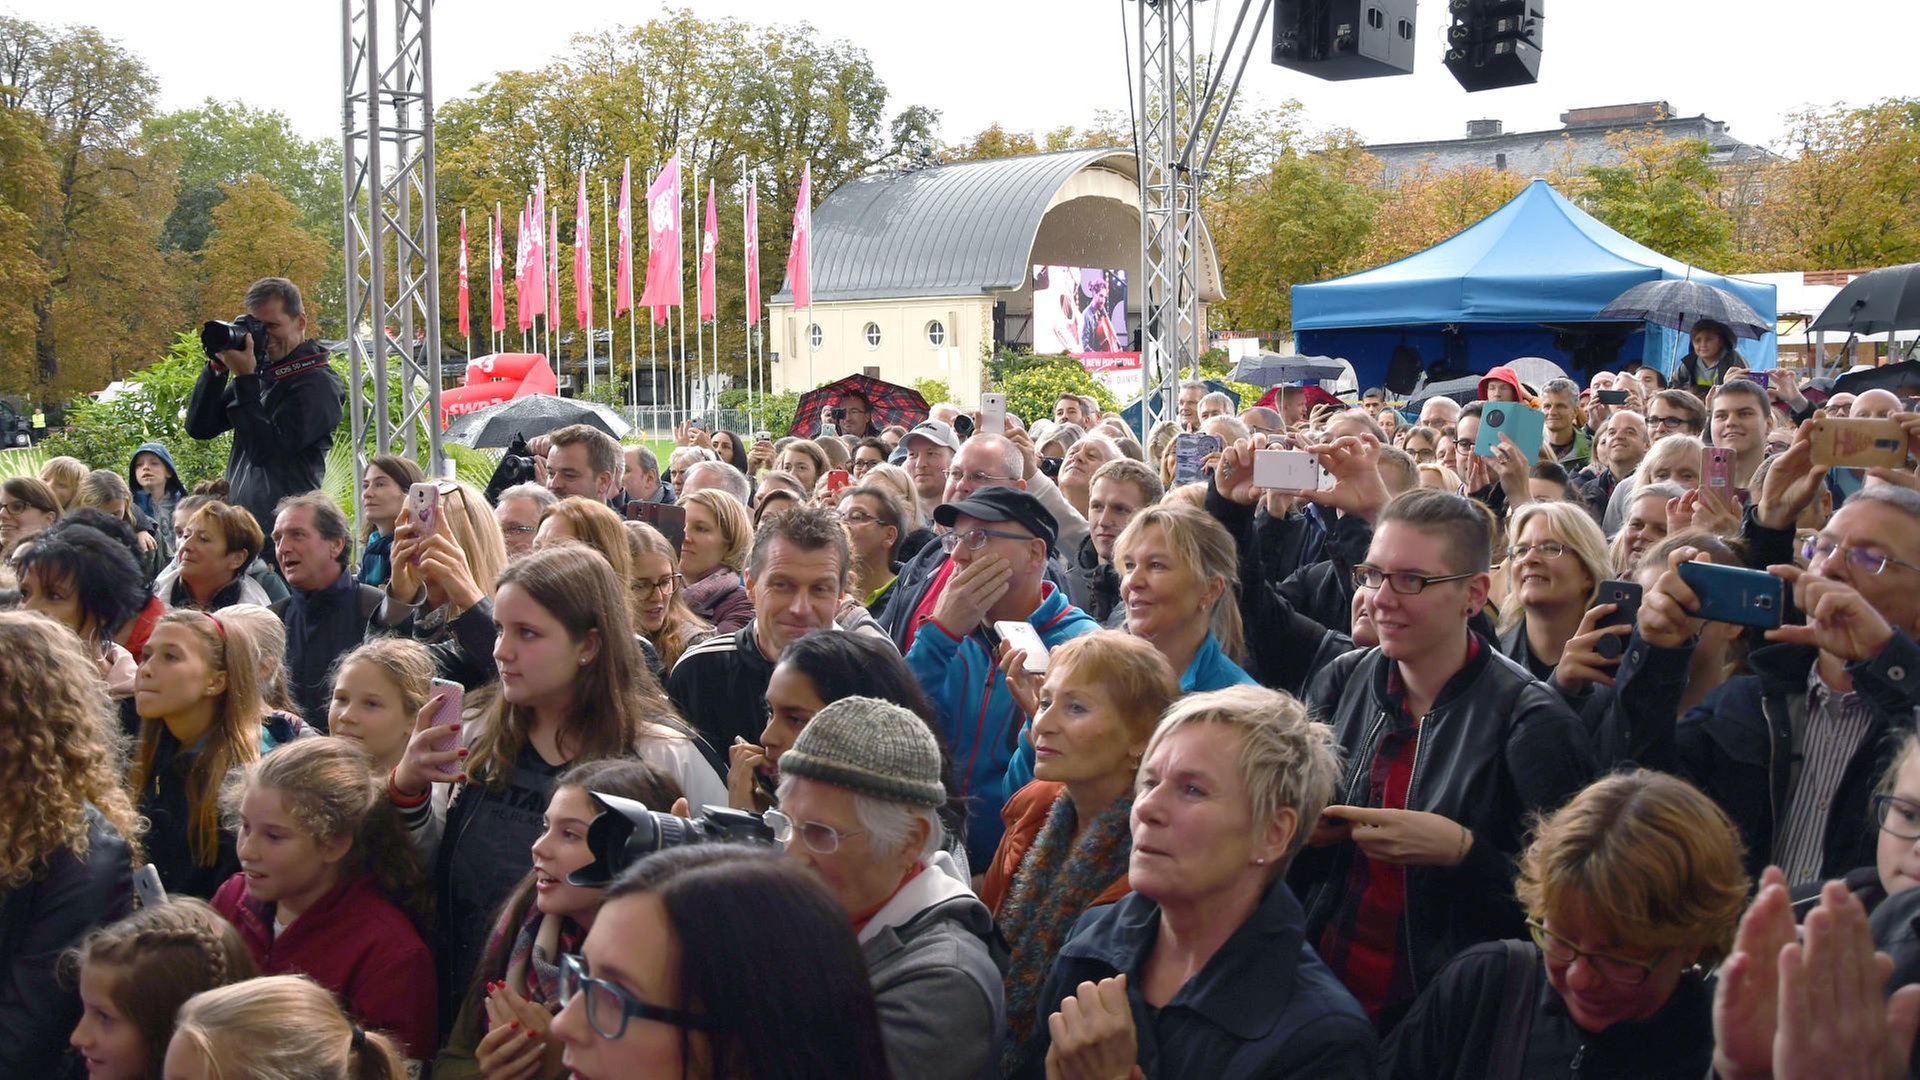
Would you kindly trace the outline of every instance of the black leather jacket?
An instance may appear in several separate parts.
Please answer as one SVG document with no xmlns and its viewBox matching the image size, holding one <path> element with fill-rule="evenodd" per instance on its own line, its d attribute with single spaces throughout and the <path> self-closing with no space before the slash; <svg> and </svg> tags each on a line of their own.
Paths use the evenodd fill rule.
<svg viewBox="0 0 1920 1080">
<path fill-rule="evenodd" d="M 1112 565 L 1100 560 L 1089 536 L 1082 541 L 1070 560 L 1068 575 L 1068 595 L 1071 602 L 1107 628 L 1124 628 L 1125 604 L 1120 592 L 1120 577 Z"/>
<path fill-rule="evenodd" d="M 1594 758 L 1587 727 L 1557 693 L 1485 644 L 1450 682 L 1421 722 L 1406 808 L 1440 814 L 1472 830 L 1474 840 L 1466 860 L 1458 867 L 1408 866 L 1402 933 L 1411 956 L 1416 988 L 1425 986 L 1450 958 L 1475 943 L 1525 935 L 1523 918 L 1513 892 L 1514 862 L 1521 849 L 1530 814 L 1555 809 L 1594 777 Z M 1335 802 L 1364 805 L 1368 798 L 1368 776 L 1378 744 L 1398 708 L 1388 700 L 1387 679 L 1392 662 L 1375 648 L 1345 653 L 1315 675 L 1304 697 L 1312 715 L 1333 727 L 1346 764 Z M 1355 848 L 1346 842 L 1302 851 L 1289 877 L 1307 912 L 1308 941 L 1315 943 L 1337 910 Z"/>
<path fill-rule="evenodd" d="M 345 386 L 326 364 L 327 352 L 315 342 L 307 341 L 262 373 L 234 377 L 210 364 L 198 375 L 185 416 L 185 429 L 194 439 L 209 440 L 230 429 L 234 434 L 226 475 L 230 490 L 229 502 L 248 508 L 265 531 L 271 533 L 276 505 L 281 498 L 321 487 L 333 434 L 343 415 Z"/>
</svg>

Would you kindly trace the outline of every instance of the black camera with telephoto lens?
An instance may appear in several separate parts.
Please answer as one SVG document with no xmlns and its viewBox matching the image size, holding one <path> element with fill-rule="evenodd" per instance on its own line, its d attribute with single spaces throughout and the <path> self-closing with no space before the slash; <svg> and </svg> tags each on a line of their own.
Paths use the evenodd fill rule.
<svg viewBox="0 0 1920 1080">
<path fill-rule="evenodd" d="M 774 845 L 773 829 L 765 824 L 760 814 L 712 805 L 700 807 L 700 817 L 685 818 L 649 809 L 638 801 L 598 792 L 588 793 L 601 811 L 588 826 L 587 845 L 595 861 L 566 876 L 570 885 L 603 888 L 642 857 L 672 846 L 722 842 Z"/>
<path fill-rule="evenodd" d="M 230 323 L 211 320 L 204 323 L 200 335 L 203 349 L 210 360 L 218 361 L 220 352 L 243 351 L 247 348 L 247 339 L 251 337 L 251 349 L 259 367 L 264 368 L 267 363 L 268 340 L 267 327 L 257 318 L 244 313 Z"/>
</svg>

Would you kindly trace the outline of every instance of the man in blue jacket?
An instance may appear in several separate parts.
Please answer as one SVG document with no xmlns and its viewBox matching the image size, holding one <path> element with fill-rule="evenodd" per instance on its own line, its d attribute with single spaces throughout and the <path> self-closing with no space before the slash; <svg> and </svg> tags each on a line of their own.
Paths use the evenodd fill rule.
<svg viewBox="0 0 1920 1080">
<path fill-rule="evenodd" d="M 950 529 L 940 540 L 950 551 L 955 568 L 905 658 L 934 705 L 970 807 L 967 846 L 971 865 L 988 866 L 1004 828 L 999 814 L 1007 796 L 1006 771 L 1027 718 L 1015 702 L 996 660 L 1000 639 L 992 624 L 1009 620 L 1030 624 L 1048 649 L 1098 628 L 1098 622 L 1070 604 L 1065 593 L 1046 580 L 1046 568 L 1056 541 L 1056 520 L 1034 496 L 1012 488 L 995 487 L 976 491 L 960 501 L 941 504 L 934 512 L 935 522 Z"/>
</svg>

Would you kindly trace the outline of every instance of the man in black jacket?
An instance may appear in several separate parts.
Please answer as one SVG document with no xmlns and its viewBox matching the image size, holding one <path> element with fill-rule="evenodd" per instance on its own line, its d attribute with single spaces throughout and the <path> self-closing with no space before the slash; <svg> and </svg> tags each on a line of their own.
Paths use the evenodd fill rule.
<svg viewBox="0 0 1920 1080">
<path fill-rule="evenodd" d="M 226 474 L 230 501 L 246 508 L 264 528 L 271 526 L 280 499 L 316 489 L 323 483 L 326 455 L 343 414 L 345 386 L 328 365 L 328 353 L 307 335 L 308 327 L 299 287 L 284 278 L 264 278 L 251 285 L 245 299 L 246 313 L 263 324 L 267 341 L 265 368 L 258 365 L 251 333 L 240 348 L 217 353 L 198 377 L 188 405 L 184 426 L 191 437 L 207 441 L 231 429 L 233 438 Z"/>
<path fill-rule="evenodd" d="M 1347 763 L 1336 803 L 1325 810 L 1289 878 L 1306 908 L 1308 938 L 1377 1022 L 1387 1027 L 1449 958 L 1471 944 L 1522 934 L 1524 921 L 1512 895 L 1513 866 L 1530 814 L 1557 806 L 1591 778 L 1594 768 L 1589 733 L 1560 696 L 1469 630 L 1469 619 L 1483 608 L 1489 584 L 1490 528 L 1483 513 L 1462 496 L 1425 488 L 1401 494 L 1380 511 L 1366 559 L 1354 572 L 1380 646 L 1346 653 L 1315 675 L 1305 693 L 1310 711 L 1333 727 Z M 1338 459 L 1365 452 L 1364 439 L 1360 448 L 1323 454 L 1335 475 L 1359 474 Z"/>
<path fill-rule="evenodd" d="M 1163 493 L 1162 481 L 1150 468 L 1139 462 L 1124 458 L 1102 464 L 1095 472 L 1089 484 L 1089 533 L 1075 552 L 1068 573 L 1068 591 L 1071 602 L 1108 628 L 1125 628 L 1125 606 L 1120 597 L 1120 578 L 1112 563 L 1114 543 L 1135 514 L 1158 501 Z"/>
<path fill-rule="evenodd" d="M 331 692 L 328 673 L 336 659 L 364 641 L 370 618 L 385 595 L 380 588 L 359 583 L 347 572 L 346 551 L 349 545 L 349 525 L 341 509 L 323 493 L 311 492 L 283 499 L 274 520 L 272 540 L 291 594 L 271 607 L 287 627 L 286 661 L 290 692 L 308 726 L 326 733 Z"/>
</svg>

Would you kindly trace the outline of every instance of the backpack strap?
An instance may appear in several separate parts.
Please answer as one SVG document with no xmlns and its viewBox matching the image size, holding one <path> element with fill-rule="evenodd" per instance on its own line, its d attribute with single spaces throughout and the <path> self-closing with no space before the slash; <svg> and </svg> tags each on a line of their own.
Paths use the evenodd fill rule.
<svg viewBox="0 0 1920 1080">
<path fill-rule="evenodd" d="M 1487 1080 L 1520 1080 L 1534 1017 L 1541 963 L 1537 950 L 1527 942 L 1509 939 L 1502 942 L 1505 949 L 1506 963 L 1499 1017 L 1488 1062 Z"/>
</svg>

